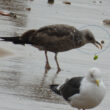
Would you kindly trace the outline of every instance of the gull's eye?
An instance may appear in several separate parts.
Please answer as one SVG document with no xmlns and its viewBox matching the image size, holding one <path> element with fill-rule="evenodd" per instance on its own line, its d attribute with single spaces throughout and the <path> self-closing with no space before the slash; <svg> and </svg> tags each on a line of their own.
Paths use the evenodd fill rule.
<svg viewBox="0 0 110 110">
<path fill-rule="evenodd" d="M 92 37 L 88 35 L 87 34 L 87 39 L 90 41 L 94 40 L 93 39 L 93 37 Z"/>
<path fill-rule="evenodd" d="M 91 78 L 94 78 L 94 75 L 92 74 L 90 74 Z"/>
<path fill-rule="evenodd" d="M 88 33 L 87 32 L 86 38 L 90 41 L 94 40 L 94 38 Z"/>
</svg>

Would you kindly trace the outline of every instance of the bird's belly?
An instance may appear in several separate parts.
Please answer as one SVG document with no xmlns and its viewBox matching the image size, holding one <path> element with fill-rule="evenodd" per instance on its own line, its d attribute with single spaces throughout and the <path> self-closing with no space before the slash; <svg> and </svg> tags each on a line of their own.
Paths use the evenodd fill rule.
<svg viewBox="0 0 110 110">
<path fill-rule="evenodd" d="M 98 86 L 94 87 L 88 88 L 90 87 L 86 88 L 83 89 L 88 89 L 79 94 L 75 95 L 71 97 L 71 103 L 70 101 L 71 106 L 78 108 L 85 108 L 86 109 L 95 107 L 100 104 L 103 99 L 105 95 L 105 88 L 103 87 L 96 87 Z"/>
<path fill-rule="evenodd" d="M 71 48 L 59 46 L 59 47 L 54 46 L 51 48 L 46 48 L 46 50 L 53 52 L 57 52 L 55 53 L 60 52 L 68 51 L 74 48 L 71 47 Z"/>
<path fill-rule="evenodd" d="M 75 101 L 70 103 L 70 104 L 72 107 L 81 108 L 87 109 L 96 107 L 98 104 L 96 104 L 92 101 L 90 100 L 86 101 L 82 100 L 84 101 Z"/>
<path fill-rule="evenodd" d="M 68 45 L 70 46 L 58 45 L 53 45 L 41 46 L 35 45 L 34 47 L 38 48 L 40 50 L 45 50 L 53 52 L 57 52 L 55 53 L 60 52 L 62 52 L 67 51 L 73 49 L 73 46 Z"/>
<path fill-rule="evenodd" d="M 74 44 L 72 40 L 66 40 L 62 41 L 54 42 L 50 43 L 52 42 L 47 43 L 40 45 L 42 44 L 32 45 L 34 46 L 41 50 L 45 50 L 53 52 L 57 52 L 55 53 L 60 52 L 62 52 L 67 51 L 72 49 L 81 47 L 83 45 L 76 45 L 75 42 Z"/>
<path fill-rule="evenodd" d="M 45 46 L 45 49 L 52 52 L 62 52 L 70 50 L 74 48 L 75 47 L 71 44 L 65 43 L 58 43 L 56 44 L 52 44 Z"/>
<path fill-rule="evenodd" d="M 83 98 L 79 97 L 81 98 L 77 98 L 73 100 L 72 99 L 70 105 L 77 108 L 83 108 L 87 109 L 96 107 L 99 103 L 100 105 L 101 99 L 99 102 L 96 97 L 96 99 L 90 98 L 85 98 L 87 97 Z"/>
</svg>

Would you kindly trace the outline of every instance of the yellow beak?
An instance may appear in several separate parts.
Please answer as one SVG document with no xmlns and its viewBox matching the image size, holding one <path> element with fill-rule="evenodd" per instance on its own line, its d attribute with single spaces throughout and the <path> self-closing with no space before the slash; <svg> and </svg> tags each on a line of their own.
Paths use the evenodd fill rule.
<svg viewBox="0 0 110 110">
<path fill-rule="evenodd" d="M 98 87 L 99 85 L 99 80 L 96 80 L 96 83 Z"/>
</svg>

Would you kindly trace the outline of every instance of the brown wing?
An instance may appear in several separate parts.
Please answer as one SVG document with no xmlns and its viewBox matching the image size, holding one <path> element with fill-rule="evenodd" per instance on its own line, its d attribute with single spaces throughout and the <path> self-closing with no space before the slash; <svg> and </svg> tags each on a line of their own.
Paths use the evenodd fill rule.
<svg viewBox="0 0 110 110">
<path fill-rule="evenodd" d="M 58 24 L 56 25 L 52 25 L 46 26 L 42 28 L 37 31 L 39 34 L 44 34 L 50 37 L 55 36 L 59 38 L 60 37 L 66 36 L 70 34 L 72 32 L 74 32 L 74 30 L 77 30 L 73 27 L 68 25 Z"/>
<path fill-rule="evenodd" d="M 71 26 L 65 25 L 49 25 L 51 26 L 47 26 L 40 29 L 36 31 L 31 39 L 32 44 L 35 46 L 35 45 L 38 46 L 42 46 L 47 50 L 55 52 L 68 50 L 73 48 L 73 46 L 72 42 L 73 36 L 76 31 L 78 31 L 78 30 Z"/>
</svg>

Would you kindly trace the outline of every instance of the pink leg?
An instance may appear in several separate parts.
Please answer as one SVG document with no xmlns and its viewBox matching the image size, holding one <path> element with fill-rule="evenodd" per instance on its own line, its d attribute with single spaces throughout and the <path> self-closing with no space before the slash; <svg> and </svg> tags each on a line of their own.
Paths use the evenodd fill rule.
<svg viewBox="0 0 110 110">
<path fill-rule="evenodd" d="M 49 64 L 47 53 L 47 51 L 45 51 L 46 62 L 45 69 L 45 73 L 49 72 L 47 71 L 50 70 L 51 68 Z"/>
<path fill-rule="evenodd" d="M 55 59 L 57 66 L 57 72 L 58 74 L 61 70 L 57 59 L 57 53 L 55 53 Z"/>
</svg>

